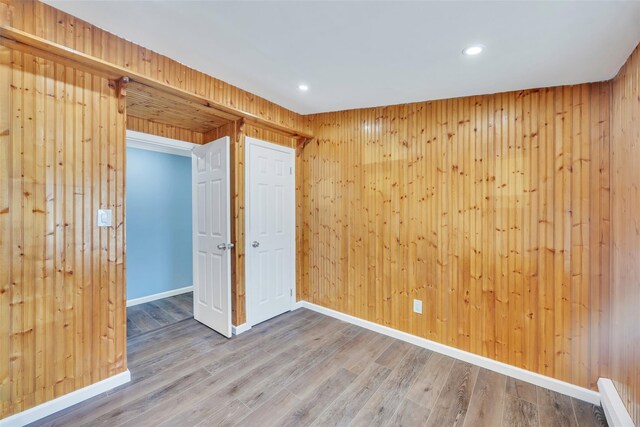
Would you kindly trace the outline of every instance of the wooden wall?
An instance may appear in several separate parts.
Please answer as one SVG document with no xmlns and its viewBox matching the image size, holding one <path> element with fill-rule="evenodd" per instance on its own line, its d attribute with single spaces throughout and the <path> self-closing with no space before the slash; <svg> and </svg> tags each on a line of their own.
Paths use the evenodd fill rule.
<svg viewBox="0 0 640 427">
<path fill-rule="evenodd" d="M 312 117 L 315 140 L 303 150 L 303 250 L 298 262 L 302 264 L 302 298 L 317 304 L 558 379 L 591 388 L 608 367 L 609 222 L 609 83 L 579 85 L 322 114 Z M 412 312 L 413 298 L 423 300 L 423 315 Z"/>
<path fill-rule="evenodd" d="M 28 0 L 0 0 L 0 3 L 7 4 L 11 7 L 13 19 L 12 25 L 19 29 L 133 70 L 166 82 L 170 85 L 194 92 L 226 105 L 236 107 L 260 117 L 268 119 L 297 130 L 310 130 L 310 124 L 306 118 L 266 100 L 212 77 L 189 68 L 169 58 L 113 35 L 90 24 L 40 2 Z M 129 115 L 126 128 L 196 143 L 209 142 L 207 138 L 215 133 L 224 132 L 228 127 L 204 134 L 135 117 Z M 241 262 L 238 263 L 237 284 L 234 284 L 234 324 L 244 323 L 244 274 Z M 246 131 L 272 142 L 295 146 L 295 141 L 290 138 L 252 126 L 246 125 Z M 243 231 L 238 228 L 244 220 L 242 208 L 244 195 L 239 191 L 234 194 L 234 214 L 237 218 L 235 227 L 243 239 Z M 238 159 L 243 159 L 243 138 L 238 138 L 239 144 L 233 151 Z M 244 171 L 241 160 L 237 160 L 239 167 L 235 174 L 240 176 L 243 184 Z M 236 260 L 242 260 L 244 255 L 242 241 L 235 255 Z"/>
<path fill-rule="evenodd" d="M 106 80 L 0 46 L 0 205 L 0 394 L 2 403 L 0 418 L 22 411 L 126 370 L 125 257 L 124 207 L 125 133 L 125 116 L 117 113 L 117 100 Z M 95 222 L 97 208 L 113 209 L 114 227 L 97 228 Z"/>
<path fill-rule="evenodd" d="M 631 255 L 639 242 L 632 209 L 637 203 L 637 128 L 638 52 L 613 84 L 614 174 L 614 218 L 613 321 L 609 343 L 610 208 L 609 199 L 609 126 L 611 85 L 607 83 L 536 90 L 317 115 L 309 119 L 115 36 L 46 5 L 34 1 L 0 0 L 12 7 L 12 26 L 299 130 L 313 130 L 318 136 L 297 161 L 298 297 L 424 337 L 586 387 L 593 387 L 596 379 L 610 373 L 629 405 L 638 405 L 638 337 L 624 322 L 638 317 L 629 301 L 638 301 L 637 274 Z M 0 341 L 0 376 L 3 417 L 126 370 L 124 324 L 124 116 L 117 114 L 115 98 L 103 79 L 2 48 L 0 52 L 0 104 L 12 107 L 0 109 Z M 293 147 L 296 141 L 246 125 L 234 143 L 233 237 L 236 242 L 233 324 L 244 324 L 244 134 Z M 199 143 L 211 136 L 129 117 L 129 128 Z M 93 227 L 97 207 L 114 208 L 117 227 L 109 230 Z M 424 313 L 418 316 L 411 311 L 412 298 L 424 300 Z M 237 135 L 236 125 L 215 132 Z M 625 351 L 631 339 L 634 352 Z"/>
<path fill-rule="evenodd" d="M 173 139 L 180 140 L 197 144 L 202 144 L 211 141 L 205 140 L 205 134 L 199 132 L 173 126 L 167 124 L 159 123 L 129 115 L 127 114 L 126 129 L 141 132 Z"/>
<path fill-rule="evenodd" d="M 613 249 L 611 311 L 612 322 L 611 335 L 611 377 L 617 389 L 636 425 L 640 425 L 640 322 L 640 212 L 640 168 L 638 164 L 640 157 L 640 48 L 638 46 L 612 83 L 612 201 Z"/>
<path fill-rule="evenodd" d="M 225 105 L 235 107 L 247 112 L 297 130 L 308 130 L 308 122 L 300 115 L 208 75 L 189 68 L 173 60 L 107 32 L 90 24 L 40 2 L 29 0 L 0 0 L 12 6 L 14 19 L 13 26 L 16 28 L 107 61 L 133 70 L 176 87 L 193 92 Z"/>
<path fill-rule="evenodd" d="M 125 116 L 117 113 L 116 99 L 104 80 L 19 53 L 13 53 L 3 48 L 0 96 L 3 108 L 0 112 L 0 174 L 0 234 L 2 257 L 0 263 L 0 355 L 0 372 L 1 418 L 26 409 L 126 370 L 124 243 L 124 224 Z M 309 128 L 307 121 L 295 113 L 113 35 L 44 4 L 32 1 L 0 0 L 2 19 L 10 15 L 14 27 L 133 70 L 295 129 Z M 130 129 L 200 143 L 204 142 L 204 134 L 129 117 L 127 121 Z M 97 207 L 112 207 L 116 228 L 96 229 L 94 222 Z M 237 292 L 239 304 L 233 319 L 244 319 L 244 283 L 241 275 Z M 7 4 L 11 13 L 5 14 Z"/>
</svg>

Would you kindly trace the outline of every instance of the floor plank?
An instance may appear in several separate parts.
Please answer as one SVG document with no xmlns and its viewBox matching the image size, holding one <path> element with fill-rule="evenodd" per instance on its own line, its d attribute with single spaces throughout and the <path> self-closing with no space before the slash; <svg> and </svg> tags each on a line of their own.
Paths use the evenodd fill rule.
<svg viewBox="0 0 640 427">
<path fill-rule="evenodd" d="M 391 369 L 395 368 L 398 363 L 402 360 L 405 355 L 412 347 L 411 345 L 405 342 L 396 340 L 392 342 L 390 346 L 375 360 L 376 363 Z"/>
<path fill-rule="evenodd" d="M 575 427 L 577 423 L 570 397 L 546 389 L 538 388 L 538 405 L 539 421 L 542 426 L 558 426 Z"/>
<path fill-rule="evenodd" d="M 242 365 L 242 369 L 236 366 L 222 370 L 208 379 L 200 382 L 190 389 L 175 398 L 165 402 L 154 411 L 140 416 L 133 423 L 139 425 L 143 423 L 150 425 L 158 425 L 166 421 L 166 425 L 180 425 L 182 419 L 190 414 L 191 425 L 202 420 L 194 416 L 194 408 L 200 405 L 221 407 L 238 398 L 240 392 L 255 386 L 277 371 L 291 359 L 296 357 L 303 351 L 298 347 L 294 345 L 284 349 L 281 353 L 271 356 L 256 353 Z"/>
<path fill-rule="evenodd" d="M 128 321 L 136 325 L 137 329 L 142 333 L 154 330 L 160 329 L 163 325 L 157 321 L 140 305 L 139 306 L 127 307 L 127 317 Z"/>
<path fill-rule="evenodd" d="M 537 387 L 534 385 L 508 376 L 506 384 L 506 393 L 519 398 L 527 401 L 536 405 L 537 403 Z"/>
<path fill-rule="evenodd" d="M 578 425 L 582 427 L 605 427 L 608 425 L 602 408 L 589 403 L 571 398 Z"/>
<path fill-rule="evenodd" d="M 285 389 L 281 389 L 260 406 L 243 417 L 239 417 L 236 425 L 244 427 L 252 427 L 260 425 L 266 427 L 279 425 L 278 422 L 280 417 L 289 412 L 300 404 L 300 399 Z M 280 416 L 274 415 L 274 408 L 278 408 L 278 412 Z"/>
<path fill-rule="evenodd" d="M 406 352 L 405 357 L 399 361 L 391 373 L 384 382 L 362 408 L 353 420 L 352 425 L 359 426 L 384 425 L 391 419 L 413 383 L 431 355 L 430 351 L 415 346 L 411 346 Z M 404 351 L 405 347 L 398 347 L 398 349 Z"/>
<path fill-rule="evenodd" d="M 379 388 L 389 375 L 391 371 L 387 368 L 376 364 L 372 364 L 361 374 L 357 378 L 338 399 L 335 400 L 318 418 L 313 424 L 315 426 L 348 426 L 358 412 L 370 398 Z"/>
<path fill-rule="evenodd" d="M 476 366 L 460 361 L 456 361 L 453 366 L 445 384 L 438 398 L 427 423 L 428 426 L 462 426 L 468 409 L 471 396 L 480 369 Z"/>
<path fill-rule="evenodd" d="M 133 376 L 130 383 L 34 423 L 39 426 L 190 426 L 231 425 L 254 426 L 308 425 L 319 426 L 506 426 L 606 426 L 601 408 L 513 379 L 305 309 L 287 313 L 260 324 L 239 336 L 227 339 L 194 320 L 191 314 L 192 298 L 189 293 L 129 308 L 128 365 Z"/>
<path fill-rule="evenodd" d="M 464 425 L 469 427 L 473 426 L 482 427 L 482 426 L 491 427 L 500 425 L 502 417 L 504 404 L 505 388 L 507 381 L 507 377 L 501 374 L 484 369 L 480 369 L 465 419 Z"/>
<path fill-rule="evenodd" d="M 394 415 L 386 426 L 403 427 L 425 426 L 432 410 L 405 398 L 401 403 Z"/>
<path fill-rule="evenodd" d="M 447 380 L 455 359 L 449 357 L 444 355 L 434 353 L 429 359 L 417 379 L 408 391 L 407 398 L 412 400 L 416 403 L 431 410 L 435 405 L 436 401 L 439 396 L 442 389 Z"/>
<path fill-rule="evenodd" d="M 193 293 L 189 292 L 175 296 L 129 307 L 127 307 L 127 321 L 128 329 L 127 334 L 128 338 L 159 329 L 170 324 L 193 317 Z"/>
<path fill-rule="evenodd" d="M 503 420 L 502 425 L 505 427 L 538 427 L 538 413 L 537 406 L 534 404 L 525 400 L 515 397 L 510 394 L 506 394 L 505 399 L 505 404 L 503 414 Z"/>
<path fill-rule="evenodd" d="M 341 394 L 354 379 L 357 376 L 346 369 L 342 368 L 325 381 L 315 392 L 295 406 L 277 423 L 284 427 L 294 427 L 311 424 L 323 411 L 329 405 Z"/>
<path fill-rule="evenodd" d="M 217 426 L 230 426 L 235 424 L 233 423 L 247 413 L 248 409 L 243 403 L 238 400 L 235 400 L 216 411 L 213 407 L 212 409 L 213 415 L 212 415 L 196 425 L 204 427 Z"/>
</svg>

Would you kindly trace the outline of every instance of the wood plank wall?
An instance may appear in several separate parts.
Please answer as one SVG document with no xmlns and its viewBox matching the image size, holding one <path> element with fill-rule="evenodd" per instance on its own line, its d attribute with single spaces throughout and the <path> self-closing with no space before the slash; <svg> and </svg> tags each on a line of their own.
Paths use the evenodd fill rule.
<svg viewBox="0 0 640 427">
<path fill-rule="evenodd" d="M 205 141 L 211 141 L 224 136 L 229 136 L 231 140 L 231 161 L 232 169 L 231 192 L 231 215 L 232 219 L 231 234 L 231 241 L 235 243 L 235 247 L 232 252 L 232 323 L 237 326 L 246 323 L 245 264 L 245 193 L 244 189 L 245 181 L 245 137 L 247 136 L 295 149 L 296 139 L 273 132 L 248 124 L 240 127 L 236 123 L 227 125 L 205 134 Z M 296 177 L 296 198 L 301 200 L 302 180 Z M 301 221 L 296 221 L 296 241 L 300 240 L 302 235 Z M 301 279 L 301 269 L 298 264 L 296 275 Z M 302 247 L 297 242 L 297 248 Z M 302 212 L 297 208 L 297 213 Z"/>
<path fill-rule="evenodd" d="M 129 115 L 127 115 L 126 125 L 127 129 L 140 132 L 198 144 L 202 144 L 206 142 L 203 133 L 173 126 L 167 124 L 159 123 Z"/>
<path fill-rule="evenodd" d="M 191 69 L 169 58 L 115 36 L 90 24 L 40 2 L 28 0 L 0 0 L 0 3 L 9 5 L 13 19 L 12 25 L 17 28 L 55 42 L 164 81 L 171 85 L 206 96 L 216 101 L 240 108 L 245 111 L 295 129 L 308 131 L 311 125 L 305 118 L 280 106 L 207 75 Z M 208 141 L 206 134 L 169 126 L 130 116 L 127 120 L 127 127 L 131 129 L 174 138 L 196 143 L 202 143 Z M 244 273 L 239 262 L 237 277 L 234 287 L 234 324 L 244 323 Z M 296 143 L 290 138 L 247 125 L 245 129 L 249 132 L 268 141 L 292 146 Z M 234 196 L 235 228 L 243 239 L 244 217 L 243 213 L 244 195 L 239 190 Z M 234 148 L 239 167 L 235 173 L 243 182 L 244 170 L 242 164 L 244 139 L 240 137 L 238 146 Z M 236 260 L 244 260 L 243 242 L 241 242 L 235 256 Z"/>
<path fill-rule="evenodd" d="M 0 418 L 28 409 L 126 370 L 125 257 L 124 209 L 125 117 L 117 112 L 117 98 L 104 79 L 25 54 L 0 47 L 0 195 L 0 394 L 2 403 Z M 97 208 L 113 209 L 114 227 L 96 228 L 95 220 Z"/>
<path fill-rule="evenodd" d="M 640 218 L 638 210 L 640 206 L 640 168 L 638 164 L 640 157 L 640 47 L 637 47 L 612 83 L 612 197 L 613 253 L 611 307 L 612 324 L 611 333 L 611 377 L 629 412 L 636 425 L 640 425 L 640 326 Z"/>
<path fill-rule="evenodd" d="M 593 388 L 598 377 L 607 373 L 609 262 L 609 109 L 610 83 L 533 90 L 322 114 L 312 117 L 315 140 L 303 150 L 303 253 L 297 261 L 302 264 L 302 299 L 355 316 L 581 386 Z M 423 315 L 412 312 L 412 299 L 423 300 Z"/>
<path fill-rule="evenodd" d="M 298 297 L 316 303 L 580 385 L 592 387 L 596 378 L 609 372 L 608 338 L 609 252 L 609 84 L 584 85 L 317 115 L 309 119 L 129 42 L 37 1 L 0 0 L 12 7 L 14 27 L 154 77 L 296 129 L 317 131 L 319 136 L 297 161 L 298 245 Z M 124 196 L 123 160 L 124 140 L 117 139 L 123 124 L 111 110 L 113 99 L 100 79 L 41 61 L 3 50 L 2 58 L 22 65 L 3 66 L 0 84 L 20 78 L 22 89 L 0 90 L 3 105 L 19 91 L 19 102 L 50 105 L 21 127 L 22 138 L 4 130 L 17 126 L 17 115 L 0 114 L 0 170 L 35 174 L 45 180 L 17 180 L 5 173 L 0 188 L 0 233 L 2 256 L 1 327 L 12 343 L 0 346 L 1 358 L 31 354 L 29 364 L 21 356 L 0 368 L 3 417 L 123 370 L 125 354 L 118 351 L 124 305 L 119 284 L 124 284 L 124 233 L 90 231 L 97 205 L 115 206 Z M 61 336 L 83 336 L 99 348 L 82 349 L 82 364 L 55 365 L 76 344 L 71 338 L 55 348 L 51 366 L 38 346 L 53 342 L 37 325 L 54 328 L 75 315 L 88 316 L 87 304 L 99 304 L 107 295 L 111 304 L 92 328 L 67 327 Z M 241 266 L 244 255 L 243 136 L 233 150 L 236 179 L 233 207 L 237 249 L 234 262 Z M 619 124 L 633 125 L 631 100 L 615 102 L 639 84 L 636 71 L 614 81 L 614 110 Z M 612 377 L 637 405 L 638 380 L 629 357 L 613 360 Z M 196 142 L 201 137 L 186 130 L 160 128 L 129 118 L 130 128 Z M 234 325 L 244 324 L 244 271 L 238 267 L 234 287 Z M 616 170 L 621 179 L 635 170 L 630 162 L 637 146 L 629 144 L 629 157 L 621 149 Z M 246 134 L 294 147 L 293 140 L 246 126 Z M 36 160 L 16 161 L 12 153 L 24 148 L 24 156 L 42 160 L 63 158 L 62 164 L 48 168 Z M 93 100 L 91 104 L 73 104 L 62 95 L 72 86 L 74 95 Z M 63 117 L 79 112 L 84 127 L 65 127 Z M 410 305 L 414 296 L 425 301 L 423 316 L 413 315 Z M 44 88 L 53 83 L 57 95 L 46 98 L 24 82 Z M 50 324 L 42 322 L 56 303 L 65 308 Z M 635 201 L 634 187 L 621 187 L 620 199 Z M 52 285 L 52 294 L 33 294 L 40 282 Z M 71 304 L 59 283 L 74 282 Z M 623 345 L 628 333 L 612 337 L 612 351 Z M 100 151 L 87 150 L 85 133 L 100 144 Z M 634 238 L 619 230 L 620 252 Z M 613 282 L 618 279 L 629 259 L 620 256 Z M 624 304 L 621 287 L 613 292 L 613 304 Z M 25 229 L 18 248 L 13 230 Z M 82 198 L 67 189 L 82 184 Z M 621 207 L 613 213 L 627 219 L 630 213 Z M 41 143 L 53 137 L 55 152 Z M 45 297 L 46 305 L 37 305 L 33 296 Z M 43 238 L 35 233 L 51 229 L 53 234 Z M 100 285 L 87 292 L 89 278 Z M 42 194 L 54 194 L 54 200 L 42 199 Z"/>
<path fill-rule="evenodd" d="M 0 0 L 12 6 L 14 19 L 13 27 L 77 50 L 156 79 L 164 81 L 169 85 L 193 92 L 229 106 L 236 107 L 247 112 L 297 130 L 309 130 L 308 121 L 298 114 L 277 105 L 271 102 L 210 76 L 187 67 L 169 58 L 116 36 L 90 24 L 40 2 L 31 0 Z"/>
</svg>

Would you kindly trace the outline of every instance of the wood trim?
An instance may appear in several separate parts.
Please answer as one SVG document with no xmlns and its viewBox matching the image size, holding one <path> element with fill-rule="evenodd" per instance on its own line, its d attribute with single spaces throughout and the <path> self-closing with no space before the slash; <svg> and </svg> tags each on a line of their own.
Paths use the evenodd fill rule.
<svg viewBox="0 0 640 427">
<path fill-rule="evenodd" d="M 139 132 L 146 134 L 151 135 L 187 142 L 200 145 L 204 143 L 204 133 L 182 128 L 164 123 L 160 123 L 133 116 L 128 112 L 126 118 L 126 126 L 127 130 Z"/>
<path fill-rule="evenodd" d="M 127 300 L 126 305 L 128 307 L 130 307 L 161 299 L 167 298 L 178 295 L 186 293 L 193 292 L 193 285 L 175 289 L 146 296 Z"/>
<path fill-rule="evenodd" d="M 122 77 L 115 82 L 116 95 L 118 99 L 118 112 L 122 114 L 126 112 L 126 102 L 127 86 L 129 82 L 129 77 L 124 76 L 126 77 Z"/>
<path fill-rule="evenodd" d="M 239 109 L 220 104 L 191 92 L 164 83 L 136 72 L 50 41 L 9 26 L 1 26 L 0 31 L 1 43 L 7 47 L 20 50 L 33 55 L 67 64 L 84 71 L 88 71 L 105 77 L 111 80 L 117 81 L 124 77 L 128 77 L 131 81 L 161 90 L 182 100 L 195 103 L 211 111 L 212 115 L 224 118 L 230 121 L 237 120 L 241 118 L 256 125 L 272 131 L 295 137 L 312 138 L 311 134 L 290 128 Z"/>
<path fill-rule="evenodd" d="M 4 419 L 0 419 L 0 427 L 8 427 L 23 426 L 35 422 L 65 409 L 126 384 L 131 381 L 131 375 L 129 369 L 123 372 L 89 385 L 81 389 L 69 393 Z"/>
<path fill-rule="evenodd" d="M 232 334 L 235 336 L 245 332 L 251 329 L 251 327 L 248 323 L 244 323 L 238 326 L 232 325 Z"/>
<path fill-rule="evenodd" d="M 144 133 L 130 130 L 126 130 L 126 139 L 127 147 L 135 148 L 158 152 L 178 155 L 191 158 L 191 150 L 200 144 L 192 143 Z"/>
<path fill-rule="evenodd" d="M 312 138 L 300 137 L 298 137 L 297 140 L 296 147 L 295 152 L 296 150 L 296 156 L 301 156 L 302 153 L 307 144 L 312 140 Z"/>
<path fill-rule="evenodd" d="M 601 405 L 605 413 L 608 424 L 615 427 L 635 427 L 632 419 L 615 387 L 614 383 L 609 378 L 600 378 L 598 381 L 598 388 L 601 398 Z"/>
</svg>

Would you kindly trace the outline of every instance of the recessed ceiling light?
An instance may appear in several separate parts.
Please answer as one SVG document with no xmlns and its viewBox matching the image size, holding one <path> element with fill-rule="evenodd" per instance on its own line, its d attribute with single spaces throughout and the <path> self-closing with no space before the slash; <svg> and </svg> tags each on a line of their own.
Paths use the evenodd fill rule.
<svg viewBox="0 0 640 427">
<path fill-rule="evenodd" d="M 462 51 L 463 54 L 467 56 L 474 56 L 478 55 L 483 52 L 484 48 L 483 46 L 479 45 L 473 45 L 475 46 L 470 46 L 466 48 Z"/>
<path fill-rule="evenodd" d="M 298 90 L 305 92 L 309 90 L 309 86 L 306 84 L 299 84 L 298 88 L 300 89 Z"/>
</svg>

